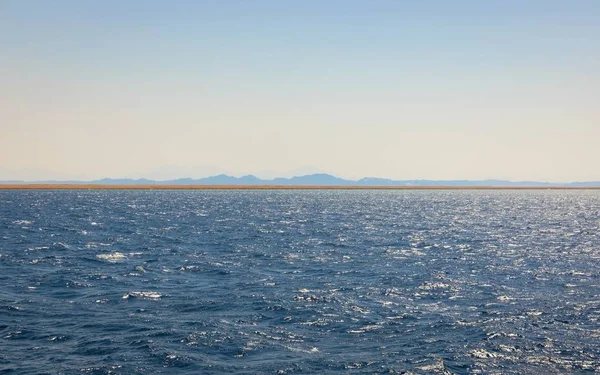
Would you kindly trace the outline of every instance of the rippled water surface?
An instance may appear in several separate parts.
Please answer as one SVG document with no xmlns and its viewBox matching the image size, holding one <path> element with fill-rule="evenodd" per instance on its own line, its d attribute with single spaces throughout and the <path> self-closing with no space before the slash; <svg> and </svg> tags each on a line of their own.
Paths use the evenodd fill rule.
<svg viewBox="0 0 600 375">
<path fill-rule="evenodd" d="M 98 374 L 339 373 L 551 374 L 600 372 L 600 191 L 0 191 L 0 373 Z"/>
</svg>

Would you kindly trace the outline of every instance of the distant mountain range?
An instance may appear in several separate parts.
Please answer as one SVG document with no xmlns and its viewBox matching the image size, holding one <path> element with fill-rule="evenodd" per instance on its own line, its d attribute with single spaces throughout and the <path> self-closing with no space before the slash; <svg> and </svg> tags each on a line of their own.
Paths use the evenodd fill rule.
<svg viewBox="0 0 600 375">
<path fill-rule="evenodd" d="M 5 184 L 23 184 L 30 183 L 53 184 L 94 184 L 117 185 L 151 185 L 156 184 L 175 185 L 288 185 L 309 186 L 313 185 L 322 186 L 478 186 L 519 187 L 523 186 L 538 187 L 600 187 L 600 181 L 557 183 L 530 181 L 484 180 L 396 180 L 368 177 L 357 180 L 344 179 L 327 174 L 320 173 L 286 178 L 262 179 L 252 175 L 237 177 L 222 174 L 198 179 L 186 178 L 159 181 L 146 179 L 118 179 L 106 178 L 98 180 L 88 181 L 0 181 Z"/>
</svg>

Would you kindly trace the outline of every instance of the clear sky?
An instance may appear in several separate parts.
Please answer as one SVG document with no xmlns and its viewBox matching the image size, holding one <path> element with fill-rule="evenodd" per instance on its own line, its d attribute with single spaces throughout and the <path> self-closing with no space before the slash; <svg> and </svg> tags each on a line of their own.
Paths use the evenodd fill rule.
<svg viewBox="0 0 600 375">
<path fill-rule="evenodd" d="M 0 179 L 136 177 L 164 178 L 195 177 L 222 172 L 268 176 L 320 171 L 351 178 L 370 176 L 403 179 L 499 179 L 563 181 L 600 179 L 600 0 L 408 1 L 259 1 L 216 0 L 212 1 L 56 1 L 0 0 Z"/>
</svg>

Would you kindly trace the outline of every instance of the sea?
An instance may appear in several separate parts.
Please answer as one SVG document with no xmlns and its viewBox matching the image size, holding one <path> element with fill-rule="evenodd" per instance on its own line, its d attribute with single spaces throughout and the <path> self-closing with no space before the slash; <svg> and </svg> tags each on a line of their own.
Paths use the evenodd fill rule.
<svg viewBox="0 0 600 375">
<path fill-rule="evenodd" d="M 600 190 L 359 190 L 0 190 L 0 374 L 600 374 Z"/>
</svg>

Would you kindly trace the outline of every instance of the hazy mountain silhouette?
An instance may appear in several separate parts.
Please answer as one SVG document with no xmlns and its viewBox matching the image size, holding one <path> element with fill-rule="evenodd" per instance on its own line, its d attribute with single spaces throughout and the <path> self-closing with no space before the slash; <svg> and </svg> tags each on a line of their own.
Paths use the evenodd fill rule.
<svg viewBox="0 0 600 375">
<path fill-rule="evenodd" d="M 222 174 L 198 179 L 186 178 L 159 181 L 147 179 L 124 179 L 106 178 L 90 181 L 61 181 L 51 180 L 30 182 L 13 180 L 0 182 L 13 184 L 24 183 L 50 183 L 83 184 L 130 185 L 150 185 L 157 184 L 180 185 L 292 185 L 307 186 L 311 185 L 326 186 L 443 186 L 479 186 L 516 187 L 520 186 L 547 187 L 563 186 L 568 187 L 600 187 L 600 181 L 557 183 L 530 181 L 484 180 L 395 180 L 382 178 L 368 177 L 357 180 L 349 180 L 321 173 L 285 178 L 262 179 L 252 175 L 237 177 Z"/>
</svg>

